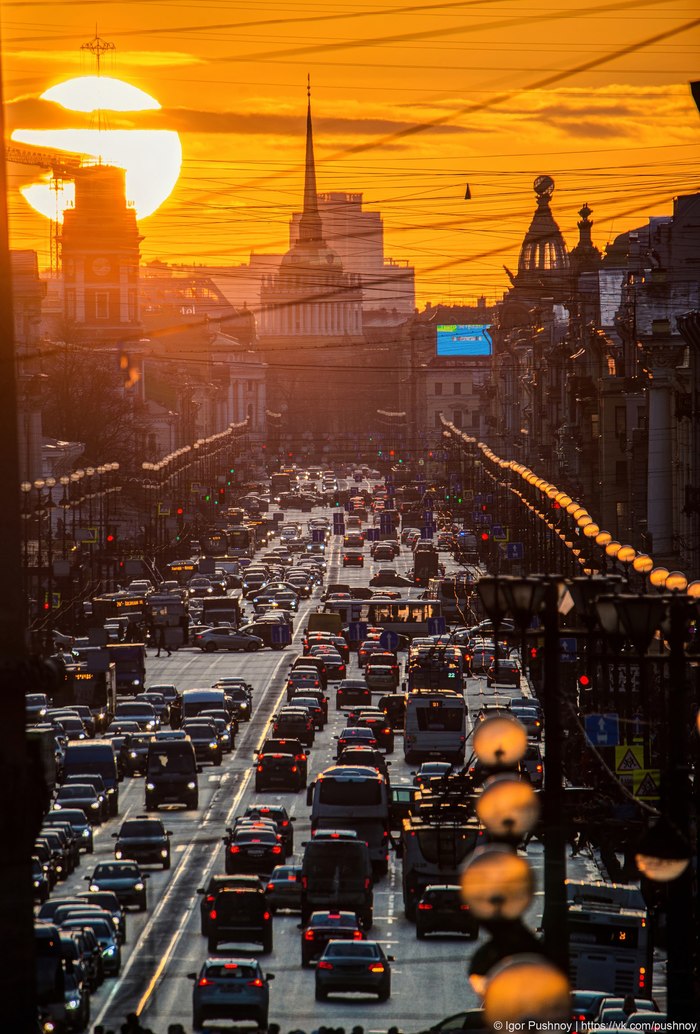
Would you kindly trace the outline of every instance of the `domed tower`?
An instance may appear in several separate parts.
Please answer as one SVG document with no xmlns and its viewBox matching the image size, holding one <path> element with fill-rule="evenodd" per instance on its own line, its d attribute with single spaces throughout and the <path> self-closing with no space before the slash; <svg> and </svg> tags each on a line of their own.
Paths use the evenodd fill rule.
<svg viewBox="0 0 700 1034">
<path fill-rule="evenodd" d="M 600 251 L 592 242 L 592 228 L 593 224 L 590 218 L 592 211 L 586 202 L 579 211 L 581 219 L 577 224 L 579 231 L 579 240 L 570 253 L 570 262 L 573 273 L 577 274 L 594 270 L 601 264 L 602 259 Z"/>
<path fill-rule="evenodd" d="M 570 267 L 568 249 L 550 208 L 550 202 L 554 189 L 554 180 L 543 174 L 534 181 L 534 189 L 537 200 L 537 207 L 529 228 L 524 238 L 520 253 L 517 276 L 513 278 L 514 287 L 534 304 L 544 297 L 551 297 L 558 301 L 564 301 L 569 293 L 570 277 Z"/>
</svg>

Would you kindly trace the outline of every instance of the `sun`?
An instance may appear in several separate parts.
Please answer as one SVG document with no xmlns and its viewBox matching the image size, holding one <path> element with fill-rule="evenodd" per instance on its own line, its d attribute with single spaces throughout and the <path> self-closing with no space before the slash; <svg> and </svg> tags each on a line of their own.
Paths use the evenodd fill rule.
<svg viewBox="0 0 700 1034">
<path fill-rule="evenodd" d="M 61 150 L 89 156 L 103 163 L 125 168 L 127 201 L 133 204 L 137 219 L 143 219 L 155 212 L 171 193 L 179 177 L 182 160 L 182 150 L 178 132 L 166 130 L 114 130 L 107 127 L 86 129 L 15 129 L 12 134 L 12 141 L 36 146 L 48 151 L 57 148 Z M 82 76 L 65 81 L 46 90 L 40 98 L 70 111 L 88 113 L 104 113 L 107 124 L 109 112 L 130 112 L 158 110 L 161 106 L 156 99 L 140 89 L 121 80 L 102 76 Z M 22 195 L 36 211 L 50 219 L 62 218 L 62 211 L 74 203 L 74 185 L 69 182 L 59 185 L 49 182 L 48 173 L 42 180 L 20 188 Z"/>
</svg>

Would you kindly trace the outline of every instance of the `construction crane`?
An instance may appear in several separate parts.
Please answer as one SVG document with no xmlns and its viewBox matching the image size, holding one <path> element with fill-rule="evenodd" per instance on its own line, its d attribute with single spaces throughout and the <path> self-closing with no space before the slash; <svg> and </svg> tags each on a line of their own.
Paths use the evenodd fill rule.
<svg viewBox="0 0 700 1034">
<path fill-rule="evenodd" d="M 58 210 L 58 202 L 59 192 L 66 180 L 74 180 L 76 172 L 91 160 L 90 156 L 57 150 L 50 151 L 28 145 L 9 144 L 6 148 L 6 160 L 13 163 L 41 168 L 51 171 L 52 185 L 56 200 L 56 218 L 51 220 L 50 247 L 51 269 L 52 274 L 57 275 L 60 267 L 60 251 L 61 241 L 60 214 Z"/>
</svg>

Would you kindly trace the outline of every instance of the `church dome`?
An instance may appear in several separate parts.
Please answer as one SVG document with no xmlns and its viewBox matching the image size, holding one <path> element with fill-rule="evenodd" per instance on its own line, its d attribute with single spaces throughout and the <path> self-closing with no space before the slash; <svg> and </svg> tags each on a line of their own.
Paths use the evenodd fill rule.
<svg viewBox="0 0 700 1034">
<path fill-rule="evenodd" d="M 560 230 L 551 213 L 549 202 L 554 190 L 554 180 L 548 176 L 539 176 L 534 182 L 534 189 L 537 199 L 537 208 L 522 245 L 518 265 L 518 274 L 527 276 L 535 274 L 539 276 L 566 272 L 569 268 L 569 257 L 567 247 Z"/>
</svg>

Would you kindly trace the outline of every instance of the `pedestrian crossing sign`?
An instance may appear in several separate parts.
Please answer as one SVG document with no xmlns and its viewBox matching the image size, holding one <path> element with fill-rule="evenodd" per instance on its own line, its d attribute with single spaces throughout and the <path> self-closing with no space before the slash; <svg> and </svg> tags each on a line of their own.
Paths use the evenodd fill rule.
<svg viewBox="0 0 700 1034">
<path fill-rule="evenodd" d="M 644 754 L 643 747 L 633 745 L 631 746 L 626 746 L 616 747 L 615 768 L 616 772 L 631 772 L 644 770 Z"/>
<path fill-rule="evenodd" d="M 658 800 L 660 795 L 659 785 L 660 781 L 660 774 L 659 770 L 643 770 L 634 774 L 633 779 L 633 792 L 635 797 L 642 800 Z"/>
</svg>

